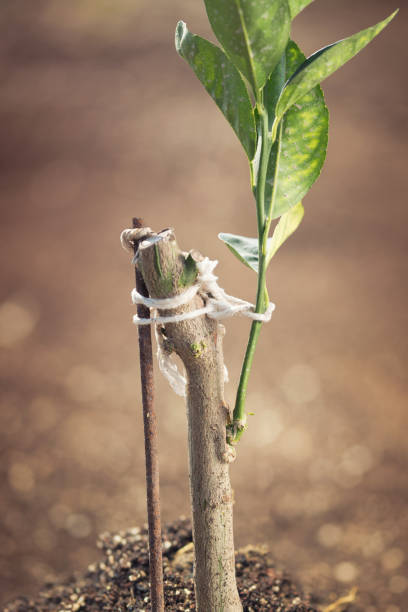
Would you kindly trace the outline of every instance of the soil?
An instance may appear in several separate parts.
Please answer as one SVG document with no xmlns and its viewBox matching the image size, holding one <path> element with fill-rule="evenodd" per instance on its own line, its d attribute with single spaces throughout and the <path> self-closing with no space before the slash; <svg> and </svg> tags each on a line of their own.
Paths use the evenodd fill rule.
<svg viewBox="0 0 408 612">
<path fill-rule="evenodd" d="M 61 584 L 46 584 L 36 598 L 21 597 L 5 606 L 4 612 L 89 611 L 147 611 L 150 607 L 148 572 L 148 538 L 146 529 L 133 528 L 116 534 L 106 533 L 100 536 L 97 544 L 103 554 L 103 559 L 90 565 L 85 573 L 73 577 Z M 259 547 L 247 547 L 236 554 L 236 567 L 238 586 L 244 611 L 272 610 L 276 612 L 316 612 L 316 608 L 303 598 L 288 576 L 277 569 L 265 550 Z M 184 518 L 165 527 L 163 536 L 165 600 L 166 609 L 185 612 L 195 610 L 192 557 L 192 536 L 190 522 Z"/>
</svg>

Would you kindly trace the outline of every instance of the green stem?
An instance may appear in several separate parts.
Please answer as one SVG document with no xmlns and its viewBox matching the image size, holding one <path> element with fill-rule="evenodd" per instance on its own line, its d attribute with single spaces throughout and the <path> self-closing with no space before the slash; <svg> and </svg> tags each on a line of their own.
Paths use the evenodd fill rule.
<svg viewBox="0 0 408 612">
<path fill-rule="evenodd" d="M 259 244 L 258 248 L 259 256 L 258 283 L 255 313 L 264 313 L 267 307 L 266 298 L 266 253 L 270 222 L 268 218 L 265 222 L 265 192 L 268 164 L 271 148 L 271 143 L 268 132 L 268 115 L 262 101 L 258 101 L 257 106 L 260 122 L 260 132 L 262 140 L 259 168 L 256 183 L 256 201 L 258 224 Z M 254 355 L 262 323 L 258 321 L 253 321 L 241 373 L 233 416 L 233 422 L 229 428 L 228 439 L 230 443 L 239 441 L 245 428 L 246 417 L 245 412 L 245 404 L 248 382 Z"/>
</svg>

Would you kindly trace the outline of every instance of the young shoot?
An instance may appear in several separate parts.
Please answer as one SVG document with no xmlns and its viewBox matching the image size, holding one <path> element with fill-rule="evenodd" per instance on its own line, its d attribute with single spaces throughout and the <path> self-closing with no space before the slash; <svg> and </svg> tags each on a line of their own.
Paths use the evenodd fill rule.
<svg viewBox="0 0 408 612">
<path fill-rule="evenodd" d="M 191 33 L 184 22 L 179 22 L 176 31 L 176 47 L 179 54 L 186 60 L 234 130 L 249 160 L 251 187 L 256 205 L 258 237 L 249 237 L 220 232 L 219 237 L 242 263 L 253 270 L 257 276 L 256 313 L 265 313 L 269 303 L 266 276 L 267 268 L 278 249 L 298 227 L 304 215 L 303 199 L 320 174 L 325 159 L 328 137 L 328 110 L 319 84 L 351 59 L 382 31 L 393 18 L 397 11 L 382 21 L 349 37 L 322 48 L 307 58 L 290 37 L 291 21 L 313 0 L 204 0 L 210 24 L 218 41 L 219 47 L 199 36 Z M 246 427 L 245 402 L 249 377 L 262 322 L 253 320 L 240 377 L 232 419 L 227 428 L 227 441 L 231 444 L 237 443 Z M 276 222 L 271 235 L 272 221 Z"/>
</svg>

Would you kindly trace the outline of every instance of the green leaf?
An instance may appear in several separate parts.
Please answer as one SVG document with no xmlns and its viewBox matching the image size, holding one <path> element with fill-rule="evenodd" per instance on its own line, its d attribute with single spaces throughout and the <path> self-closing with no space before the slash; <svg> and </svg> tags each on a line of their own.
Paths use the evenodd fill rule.
<svg viewBox="0 0 408 612">
<path fill-rule="evenodd" d="M 302 200 L 319 175 L 325 159 L 328 137 L 328 111 L 324 101 L 323 94 L 319 86 L 316 86 L 286 112 L 280 123 L 276 141 L 272 148 L 268 166 L 265 196 L 265 213 L 273 219 L 279 217 Z M 274 107 L 279 94 L 277 93 L 282 84 L 304 61 L 304 56 L 295 43 L 290 41 L 287 47 L 285 56 L 284 69 L 279 65 L 269 79 L 264 91 L 264 96 L 270 118 L 273 120 Z"/>
<path fill-rule="evenodd" d="M 256 130 L 253 110 L 245 84 L 238 71 L 222 50 L 206 40 L 189 32 L 184 22 L 178 22 L 175 42 L 178 53 L 190 64 L 196 75 L 222 112 L 239 138 L 250 160 L 254 157 L 256 142 Z"/>
<path fill-rule="evenodd" d="M 293 20 L 296 16 L 298 14 L 308 5 L 314 0 L 289 0 L 289 4 L 291 15 L 291 19 Z"/>
<path fill-rule="evenodd" d="M 280 247 L 286 240 L 298 227 L 304 215 L 304 209 L 302 203 L 300 202 L 282 216 L 275 228 L 272 237 L 268 239 L 267 248 L 266 265 L 268 266 L 272 258 Z M 226 233 L 220 233 L 218 236 L 227 246 L 232 253 L 243 263 L 257 273 L 259 269 L 258 242 L 258 238 L 252 238 Z"/>
<path fill-rule="evenodd" d="M 308 58 L 290 78 L 283 89 L 276 107 L 276 124 L 282 117 L 286 111 L 306 94 L 314 87 L 328 77 L 352 58 L 367 45 L 375 37 L 379 34 L 394 17 L 398 11 L 395 11 L 392 15 L 379 23 L 343 40 L 339 41 L 320 50 Z"/>
<path fill-rule="evenodd" d="M 234 255 L 243 263 L 248 267 L 258 273 L 259 262 L 258 251 L 258 238 L 252 238 L 226 233 L 218 234 L 219 239 L 223 241 Z"/>
<path fill-rule="evenodd" d="M 234 64 L 246 78 L 252 87 L 255 97 L 263 86 L 279 60 L 288 42 L 290 30 L 290 12 L 287 0 L 205 0 L 207 14 L 213 30 L 217 38 Z"/>
<path fill-rule="evenodd" d="M 299 226 L 304 216 L 304 209 L 302 203 L 300 202 L 294 206 L 287 212 L 283 214 L 275 228 L 273 233 L 272 238 L 268 239 L 268 245 L 266 261 L 268 266 L 275 253 L 286 240 Z"/>
<path fill-rule="evenodd" d="M 275 116 L 275 111 L 276 105 L 282 90 L 288 78 L 288 50 L 293 43 L 289 41 L 284 53 L 283 53 L 281 58 L 275 69 L 268 79 L 263 91 L 264 103 L 268 113 L 269 129 L 271 130 Z"/>
</svg>

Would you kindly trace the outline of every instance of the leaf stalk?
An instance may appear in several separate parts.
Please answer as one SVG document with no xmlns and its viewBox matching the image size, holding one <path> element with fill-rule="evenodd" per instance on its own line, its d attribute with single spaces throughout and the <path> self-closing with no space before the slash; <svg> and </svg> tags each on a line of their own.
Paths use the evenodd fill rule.
<svg viewBox="0 0 408 612">
<path fill-rule="evenodd" d="M 259 263 L 257 292 L 255 312 L 263 314 L 266 310 L 268 303 L 266 281 L 267 255 L 267 243 L 271 221 L 270 217 L 266 218 L 265 211 L 265 194 L 268 165 L 272 145 L 272 141 L 269 134 L 269 122 L 267 109 L 264 107 L 262 99 L 259 99 L 256 106 L 259 119 L 259 127 L 258 132 L 261 139 L 261 148 L 259 164 L 259 169 L 256 175 L 255 186 L 258 229 L 258 249 Z M 262 321 L 253 321 L 242 367 L 237 393 L 232 422 L 227 429 L 227 440 L 230 445 L 239 441 L 246 427 L 246 421 L 245 406 L 248 382 L 252 366 L 254 355 L 262 325 Z"/>
</svg>

